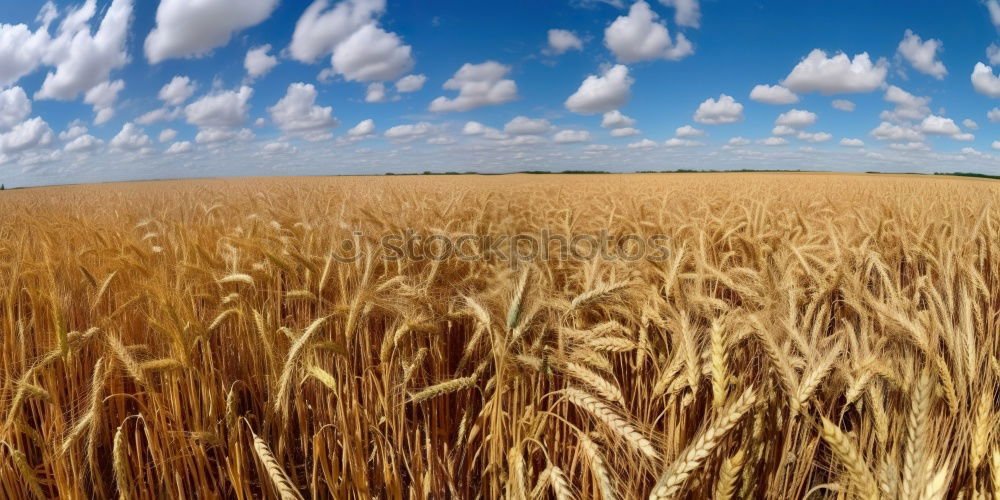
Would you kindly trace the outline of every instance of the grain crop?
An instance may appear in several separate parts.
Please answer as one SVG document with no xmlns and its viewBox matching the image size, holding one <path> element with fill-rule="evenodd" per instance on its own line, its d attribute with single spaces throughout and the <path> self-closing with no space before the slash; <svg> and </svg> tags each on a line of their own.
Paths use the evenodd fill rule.
<svg viewBox="0 0 1000 500">
<path fill-rule="evenodd" d="M 692 174 L 337 177 L 165 181 L 7 190 L 0 195 L 0 497 L 5 498 L 855 498 L 999 498 L 1000 486 L 997 392 L 1000 367 L 1000 183 L 940 176 L 708 173 Z M 564 237 L 571 255 L 540 251 L 525 238 L 500 247 L 462 236 L 508 237 L 544 233 Z M 611 234 L 596 254 L 593 240 L 573 236 Z"/>
</svg>

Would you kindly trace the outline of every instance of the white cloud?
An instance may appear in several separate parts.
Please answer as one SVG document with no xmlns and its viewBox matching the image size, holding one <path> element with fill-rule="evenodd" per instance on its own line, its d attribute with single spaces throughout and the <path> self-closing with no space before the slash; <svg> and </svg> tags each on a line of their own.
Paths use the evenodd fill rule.
<svg viewBox="0 0 1000 500">
<path fill-rule="evenodd" d="M 248 119 L 249 100 L 253 93 L 253 89 L 247 86 L 242 86 L 239 90 L 218 92 L 204 97 L 186 106 L 185 113 L 188 123 L 202 127 L 234 127 L 242 124 Z"/>
<path fill-rule="evenodd" d="M 894 111 L 883 111 L 880 116 L 883 120 L 897 121 L 920 120 L 930 114 L 929 104 L 931 99 L 927 97 L 917 97 L 891 84 L 886 90 L 884 97 L 885 100 L 896 105 Z"/>
<path fill-rule="evenodd" d="M 789 110 L 791 111 L 780 114 L 775 121 L 775 124 L 781 126 L 781 125 L 793 128 L 803 128 L 813 125 L 817 119 L 817 115 L 809 111 L 796 109 Z"/>
<path fill-rule="evenodd" d="M 703 146 L 704 143 L 697 141 L 675 137 L 665 141 L 664 146 L 672 148 L 677 147 L 690 147 Z"/>
<path fill-rule="evenodd" d="M 269 43 L 264 45 L 250 49 L 246 54 L 244 61 L 244 67 L 251 78 L 257 78 L 265 75 L 271 71 L 278 63 L 278 58 L 269 54 L 272 47 Z"/>
<path fill-rule="evenodd" d="M 974 135 L 970 133 L 959 133 L 951 136 L 951 138 L 958 141 L 969 142 L 975 139 Z"/>
<path fill-rule="evenodd" d="M 727 143 L 728 145 L 733 146 L 743 146 L 751 144 L 750 140 L 740 136 L 736 136 L 731 138 Z"/>
<path fill-rule="evenodd" d="M 766 146 L 780 146 L 788 144 L 788 140 L 781 137 L 768 137 L 768 138 L 756 141 L 758 144 Z"/>
<path fill-rule="evenodd" d="M 919 142 L 923 141 L 923 134 L 918 130 L 908 125 L 896 125 L 889 122 L 883 121 L 880 125 L 871 131 L 870 135 L 879 140 L 900 142 L 898 141 Z"/>
<path fill-rule="evenodd" d="M 903 40 L 899 44 L 897 50 L 900 55 L 911 64 L 914 69 L 942 80 L 948 73 L 943 63 L 937 59 L 937 52 L 943 48 L 943 43 L 936 39 L 921 40 L 920 36 L 908 29 L 906 29 Z"/>
<path fill-rule="evenodd" d="M 365 102 L 374 103 L 384 102 L 387 100 L 385 84 L 381 82 L 372 82 L 366 87 Z"/>
<path fill-rule="evenodd" d="M 995 65 L 1000 64 L 1000 46 L 992 42 L 987 48 L 986 54 L 990 64 Z"/>
<path fill-rule="evenodd" d="M 628 144 L 627 147 L 631 149 L 649 149 L 657 147 L 657 143 L 647 138 L 642 139 L 642 140 Z"/>
<path fill-rule="evenodd" d="M 420 122 L 415 124 L 410 124 L 398 125 L 390 128 L 383 133 L 384 137 L 395 140 L 405 141 L 414 139 L 418 137 L 427 135 L 435 131 L 432 124 L 428 122 Z"/>
<path fill-rule="evenodd" d="M 230 128 L 209 127 L 200 129 L 195 138 L 195 141 L 200 144 L 218 144 L 228 142 L 234 140 L 239 140 L 245 142 L 252 140 L 255 136 L 251 130 L 245 128 L 238 131 Z"/>
<path fill-rule="evenodd" d="M 85 95 L 84 102 L 93 106 L 96 115 L 94 123 L 98 125 L 102 124 L 110 120 L 114 114 L 114 110 L 113 106 L 118 97 L 119 92 L 124 89 L 125 85 L 124 80 L 117 80 L 113 82 L 103 82 L 92 88 Z"/>
<path fill-rule="evenodd" d="M 694 115 L 694 120 L 700 123 L 713 125 L 735 123 L 744 119 L 743 112 L 743 105 L 735 101 L 733 97 L 722 93 L 717 100 L 710 98 L 700 104 Z"/>
<path fill-rule="evenodd" d="M 180 117 L 183 111 L 180 107 L 171 109 L 165 108 L 159 108 L 148 112 L 142 115 L 135 120 L 135 123 L 143 125 L 147 125 L 163 121 L 170 121 L 175 120 Z"/>
<path fill-rule="evenodd" d="M 992 122 L 1000 122 L 1000 108 L 996 107 L 990 110 L 987 114 L 988 119 Z"/>
<path fill-rule="evenodd" d="M 414 74 L 412 75 L 408 75 L 400 79 L 395 83 L 396 91 L 402 93 L 416 92 L 422 89 L 427 79 L 426 75 L 420 74 Z"/>
<path fill-rule="evenodd" d="M 59 134 L 59 140 L 68 141 L 82 136 L 88 133 L 87 127 L 83 125 L 81 121 L 77 120 L 70 124 L 68 129 Z"/>
<path fill-rule="evenodd" d="M 228 44 L 233 34 L 249 27 L 257 25 L 267 19 L 278 4 L 280 0 L 161 0 L 156 13 L 156 25 L 145 40 L 145 54 L 150 63 L 156 64 L 167 59 L 205 55 L 214 49 Z"/>
<path fill-rule="evenodd" d="M 931 149 L 926 144 L 922 142 L 915 142 L 899 143 L 893 143 L 889 145 L 889 148 L 899 151 L 928 151 Z"/>
<path fill-rule="evenodd" d="M 349 130 L 347 133 L 350 136 L 357 137 L 361 137 L 366 136 L 372 134 L 375 130 L 375 123 L 373 119 L 365 119 L 360 122 Z"/>
<path fill-rule="evenodd" d="M 996 0 L 988 0 L 983 2 L 987 7 L 990 17 L 992 23 L 995 27 L 1000 28 L 1000 3 Z"/>
<path fill-rule="evenodd" d="M 151 140 L 145 133 L 144 130 L 136 126 L 132 122 L 128 122 L 123 125 L 121 130 L 110 142 L 110 146 L 117 151 L 138 151 L 153 144 Z"/>
<path fill-rule="evenodd" d="M 333 107 L 322 107 L 315 104 L 318 93 L 313 85 L 299 82 L 290 84 L 284 97 L 279 100 L 276 104 L 268 109 L 272 120 L 277 127 L 286 132 L 305 132 L 331 128 L 338 124 L 337 120 L 332 116 Z"/>
<path fill-rule="evenodd" d="M 971 81 L 974 88 L 977 92 L 992 98 L 1000 97 L 1000 78 L 994 75 L 992 67 L 986 65 L 981 62 L 977 62 L 971 77 Z"/>
<path fill-rule="evenodd" d="M 385 12 L 386 0 L 343 0 L 328 10 L 329 4 L 328 0 L 315 0 L 305 11 L 297 22 L 290 48 L 291 56 L 300 61 L 310 63 L 321 57 L 332 53 L 332 69 L 352 81 L 382 81 L 395 79 L 413 67 L 410 46 L 404 44 L 398 35 L 385 31 L 378 27 L 377 18 Z"/>
<path fill-rule="evenodd" d="M 548 32 L 548 44 L 547 53 L 554 55 L 560 55 L 570 50 L 582 50 L 583 46 L 583 42 L 574 32 L 561 29 L 550 29 Z"/>
<path fill-rule="evenodd" d="M 800 132 L 796 135 L 797 139 L 807 142 L 815 143 L 819 143 L 828 141 L 834 137 L 830 134 L 825 132 L 812 133 L 806 132 Z"/>
<path fill-rule="evenodd" d="M 771 86 L 767 85 L 756 85 L 752 90 L 750 94 L 750 99 L 763 103 L 779 105 L 795 103 L 799 101 L 799 97 L 794 93 L 782 86 L 778 85 Z"/>
<path fill-rule="evenodd" d="M 162 87 L 158 94 L 159 99 L 172 106 L 178 106 L 182 104 L 194 94 L 197 86 L 188 76 L 174 76 L 170 82 Z"/>
<path fill-rule="evenodd" d="M 610 135 L 614 137 L 627 137 L 637 135 L 641 133 L 638 129 L 631 127 L 624 127 L 620 128 L 615 128 L 610 131 Z"/>
<path fill-rule="evenodd" d="M 862 140 L 854 138 L 842 138 L 839 144 L 845 147 L 859 148 L 865 146 L 865 144 Z"/>
<path fill-rule="evenodd" d="M 0 131 L 12 128 L 23 121 L 30 114 L 32 107 L 31 102 L 24 91 L 21 87 L 13 87 L 6 90 L 0 91 Z"/>
<path fill-rule="evenodd" d="M 55 71 L 48 73 L 40 89 L 35 95 L 36 99 L 70 100 L 108 80 L 111 71 L 124 66 L 128 61 L 126 41 L 133 8 L 131 0 L 114 0 L 108 8 L 96 32 L 91 34 L 89 22 L 96 12 L 95 0 L 89 0 L 76 10 L 69 12 L 59 28 L 58 36 L 49 43 L 42 61 L 48 65 L 55 67 Z"/>
<path fill-rule="evenodd" d="M 583 130 L 562 130 L 553 135 L 553 142 L 560 144 L 566 144 L 588 142 L 592 139 L 589 131 Z"/>
<path fill-rule="evenodd" d="M 932 135 L 947 136 L 951 137 L 956 140 L 963 141 L 970 141 L 974 139 L 974 135 L 967 133 L 963 133 L 959 127 L 952 119 L 935 115 L 930 115 L 921 122 L 920 129 L 923 133 Z"/>
<path fill-rule="evenodd" d="M 499 133 L 496 129 L 486 126 L 480 122 L 472 121 L 468 121 L 464 126 L 462 131 L 463 135 L 469 135 L 473 136 L 478 135 L 482 135 L 486 134 L 491 131 Z"/>
<path fill-rule="evenodd" d="M 292 57 L 301 62 L 311 63 L 321 57 L 332 53 L 335 48 L 363 26 L 371 23 L 386 10 L 385 0 L 342 0 L 329 10 L 329 0 L 315 0 L 304 12 L 297 22 L 289 50 Z"/>
<path fill-rule="evenodd" d="M 337 46 L 332 57 L 333 68 L 348 80 L 353 81 L 393 80 L 410 70 L 415 65 L 411 55 L 411 47 L 403 44 L 401 40 L 396 34 L 384 31 L 372 23 L 362 27 Z"/>
<path fill-rule="evenodd" d="M 993 141 L 991 145 L 992 149 L 996 150 L 1000 150 L 1000 141 Z"/>
<path fill-rule="evenodd" d="M 623 114 L 618 110 L 613 110 L 603 113 L 601 126 L 605 128 L 624 128 L 633 126 L 637 121 Z"/>
<path fill-rule="evenodd" d="M 777 125 L 772 129 L 771 134 L 775 136 L 779 136 L 794 135 L 798 133 L 798 130 L 795 129 L 786 125 Z"/>
<path fill-rule="evenodd" d="M 178 133 L 177 131 L 173 129 L 169 128 L 162 130 L 158 138 L 160 143 L 164 143 L 172 141 L 177 137 Z"/>
<path fill-rule="evenodd" d="M 85 134 L 75 138 L 64 146 L 63 150 L 66 152 L 77 153 L 81 153 L 95 150 L 104 144 L 104 141 L 93 136 Z"/>
<path fill-rule="evenodd" d="M 967 118 L 963 120 L 962 125 L 966 128 L 972 130 L 978 130 L 979 126 L 978 123 L 971 119 Z"/>
<path fill-rule="evenodd" d="M 610 112 L 624 105 L 629 101 L 631 93 L 630 89 L 633 81 L 626 66 L 618 64 L 607 69 L 600 75 L 589 75 L 582 83 L 576 92 L 565 101 L 565 107 L 571 111 L 581 114 L 590 114 Z"/>
<path fill-rule="evenodd" d="M 826 51 L 815 49 L 797 64 L 786 78 L 782 81 L 782 85 L 795 92 L 820 92 L 824 94 L 851 93 L 864 93 L 876 90 L 884 83 L 888 68 L 887 62 L 882 58 L 874 65 L 866 52 L 854 56 L 853 60 L 842 52 L 828 58 Z"/>
<path fill-rule="evenodd" d="M 166 151 L 165 150 L 166 154 L 181 154 L 193 152 L 194 146 L 191 142 L 187 141 L 179 141 L 181 142 L 176 142 L 170 145 Z"/>
<path fill-rule="evenodd" d="M 699 28 L 701 15 L 699 3 L 699 0 L 659 0 L 662 4 L 676 8 L 675 15 L 675 21 L 678 25 L 695 28 Z"/>
<path fill-rule="evenodd" d="M 847 112 L 853 112 L 856 108 L 856 104 L 849 100 L 842 99 L 838 99 L 831 102 L 831 106 L 836 109 Z"/>
<path fill-rule="evenodd" d="M 9 155 L 18 153 L 32 149 L 41 146 L 47 146 L 52 142 L 54 135 L 48 124 L 40 117 L 35 117 L 17 124 L 7 132 L 0 134 L 0 153 Z"/>
<path fill-rule="evenodd" d="M 288 142 L 280 141 L 275 141 L 265 144 L 262 148 L 263 152 L 268 153 L 279 153 L 288 152 L 293 149 Z"/>
<path fill-rule="evenodd" d="M 443 85 L 443 89 L 459 91 L 458 96 L 452 99 L 442 96 L 433 100 L 429 106 L 430 111 L 439 112 L 466 111 L 485 106 L 502 104 L 519 98 L 516 82 L 503 78 L 511 71 L 510 67 L 494 61 L 488 61 L 480 64 L 466 63 Z"/>
<path fill-rule="evenodd" d="M 552 129 L 552 125 L 546 119 L 533 119 L 523 116 L 517 116 L 504 126 L 504 133 L 511 135 L 542 135 L 548 132 Z"/>
<path fill-rule="evenodd" d="M 681 32 L 676 35 L 676 41 L 672 40 L 666 26 L 662 23 L 657 22 L 658 16 L 645 1 L 640 0 L 633 4 L 627 16 L 621 16 L 605 29 L 605 44 L 615 55 L 619 62 L 627 63 L 658 59 L 679 60 L 694 53 L 693 46 Z"/>
<path fill-rule="evenodd" d="M 707 135 L 705 131 L 696 128 L 689 125 L 685 125 L 680 127 L 675 130 L 675 136 L 682 138 L 691 138 L 702 137 Z"/>
<path fill-rule="evenodd" d="M 47 25 L 53 20 L 49 18 L 39 29 L 32 31 L 24 24 L 0 24 L 0 88 L 16 82 L 22 77 L 35 71 L 41 62 L 51 40 Z M 55 5 L 47 2 L 38 16 L 41 21 L 44 14 L 50 16 L 55 14 Z"/>
</svg>

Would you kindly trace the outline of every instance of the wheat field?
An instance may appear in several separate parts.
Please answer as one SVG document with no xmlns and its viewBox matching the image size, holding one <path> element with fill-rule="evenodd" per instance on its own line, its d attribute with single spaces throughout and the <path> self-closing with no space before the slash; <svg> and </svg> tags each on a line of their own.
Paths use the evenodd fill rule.
<svg viewBox="0 0 1000 500">
<path fill-rule="evenodd" d="M 1000 484 L 997 398 L 1000 291 L 1000 191 L 995 182 L 942 177 L 804 174 L 639 174 L 633 175 L 446 176 L 204 180 L 55 187 L 0 192 L 0 497 L 7 498 L 901 498 L 998 498 Z M 471 259 L 386 259 L 383 236 L 408 232 L 446 237 L 535 233 L 543 229 L 559 234 L 663 235 L 666 258 L 636 260 L 547 256 L 505 261 L 473 246 Z"/>
</svg>

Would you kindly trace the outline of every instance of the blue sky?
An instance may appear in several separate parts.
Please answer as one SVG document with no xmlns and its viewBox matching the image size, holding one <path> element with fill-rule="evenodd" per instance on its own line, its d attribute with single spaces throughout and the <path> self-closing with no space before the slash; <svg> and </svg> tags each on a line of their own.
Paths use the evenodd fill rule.
<svg viewBox="0 0 1000 500">
<path fill-rule="evenodd" d="M 1000 7 L 996 0 L 836 2 L 701 0 L 560 0 L 503 2 L 366 0 L 291 1 L 287 0 L 82 0 L 70 2 L 6 2 L 0 14 L 0 181 L 10 186 L 134 179 L 236 175 L 379 174 L 386 172 L 598 169 L 611 171 L 764 168 L 842 170 L 1000 172 L 1000 54 L 988 48 L 999 43 Z"/>
</svg>

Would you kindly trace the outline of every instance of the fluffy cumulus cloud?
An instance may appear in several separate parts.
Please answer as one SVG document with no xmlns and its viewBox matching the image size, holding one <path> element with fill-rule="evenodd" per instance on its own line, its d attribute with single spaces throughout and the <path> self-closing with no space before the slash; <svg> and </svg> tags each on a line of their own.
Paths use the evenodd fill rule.
<svg viewBox="0 0 1000 500">
<path fill-rule="evenodd" d="M 348 136 L 357 137 L 361 137 L 368 136 L 374 133 L 376 127 L 373 119 L 365 119 L 358 123 L 347 132 Z"/>
<path fill-rule="evenodd" d="M 244 61 L 244 66 L 249 77 L 256 78 L 263 76 L 270 72 L 278 63 L 277 57 L 269 54 L 272 48 L 270 44 L 252 48 L 246 54 Z"/>
<path fill-rule="evenodd" d="M 194 150 L 194 146 L 191 142 L 187 141 L 180 141 L 174 143 L 169 146 L 165 152 L 172 155 L 189 153 Z"/>
<path fill-rule="evenodd" d="M 682 33 L 678 33 L 674 41 L 664 23 L 658 21 L 658 16 L 645 1 L 640 0 L 632 5 L 627 15 L 619 17 L 605 29 L 605 44 L 615 55 L 619 62 L 628 63 L 658 59 L 679 60 L 694 53 L 693 45 Z"/>
<path fill-rule="evenodd" d="M 278 4 L 280 0 L 161 0 L 156 13 L 156 24 L 145 40 L 144 49 L 147 58 L 153 65 L 168 59 L 205 55 L 214 49 L 226 45 L 235 33 L 258 24 L 268 18 Z"/>
<path fill-rule="evenodd" d="M 995 65 L 1000 64 L 1000 47 L 995 43 L 991 43 L 987 48 L 986 53 L 990 64 Z"/>
<path fill-rule="evenodd" d="M 675 137 L 665 141 L 663 145 L 670 148 L 687 147 L 693 147 L 705 145 L 702 142 L 683 138 Z"/>
<path fill-rule="evenodd" d="M 1000 78 L 994 75 L 992 67 L 988 66 L 981 62 L 977 62 L 971 76 L 971 81 L 974 89 L 979 93 L 992 98 L 1000 97 Z"/>
<path fill-rule="evenodd" d="M 401 78 L 395 83 L 396 91 L 400 93 L 409 93 L 421 90 L 426 82 L 427 78 L 424 74 L 413 74 L 412 75 L 408 75 Z"/>
<path fill-rule="evenodd" d="M 1000 108 L 996 107 L 987 112 L 987 117 L 989 121 L 995 123 L 1000 121 Z"/>
<path fill-rule="evenodd" d="M 867 53 L 855 55 L 853 59 L 841 52 L 830 58 L 823 50 L 815 49 L 796 65 L 787 77 L 782 81 L 782 85 L 795 92 L 819 92 L 825 94 L 852 93 L 864 93 L 876 90 L 884 84 L 888 69 L 888 64 L 883 58 L 874 64 Z"/>
<path fill-rule="evenodd" d="M 70 153 L 84 153 L 93 151 L 103 146 L 104 141 L 88 134 L 84 134 L 71 140 L 65 144 L 63 151 Z"/>
<path fill-rule="evenodd" d="M 583 49 L 583 41 L 572 31 L 561 29 L 550 29 L 548 32 L 548 46 L 545 52 L 552 55 L 560 55 L 568 51 L 573 50 L 579 51 Z"/>
<path fill-rule="evenodd" d="M 316 104 L 317 91 L 312 84 L 300 83 L 292 83 L 288 88 L 285 96 L 279 100 L 276 104 L 268 109 L 272 120 L 277 127 L 286 132 L 308 132 L 331 128 L 338 124 L 337 120 L 332 116 L 333 107 L 323 107 Z"/>
<path fill-rule="evenodd" d="M 376 103 L 385 102 L 387 99 L 386 88 L 384 83 L 380 82 L 372 82 L 366 87 L 365 102 Z"/>
<path fill-rule="evenodd" d="M 777 105 L 790 104 L 798 102 L 799 98 L 795 93 L 780 85 L 768 86 L 770 85 L 756 85 L 752 90 L 750 94 L 750 98 L 755 101 L 764 103 Z"/>
<path fill-rule="evenodd" d="M 112 70 L 123 67 L 128 61 L 126 43 L 133 7 L 131 0 L 114 0 L 108 8 L 96 31 L 91 33 L 90 21 L 96 13 L 96 0 L 89 0 L 76 9 L 69 12 L 60 24 L 56 37 L 50 41 L 41 61 L 55 69 L 47 74 L 41 87 L 35 95 L 36 99 L 71 100 L 107 81 Z"/>
<path fill-rule="evenodd" d="M 884 97 L 886 101 L 895 104 L 895 108 L 891 111 L 883 111 L 880 116 L 883 120 L 896 121 L 920 120 L 930 114 L 929 102 L 932 100 L 928 97 L 918 97 L 894 85 L 890 85 L 886 90 Z"/>
<path fill-rule="evenodd" d="M 842 138 L 839 144 L 844 147 L 859 148 L 864 147 L 865 145 L 864 141 L 856 138 Z"/>
<path fill-rule="evenodd" d="M 248 129 L 241 129 L 237 130 L 228 128 L 205 128 L 198 131 L 195 138 L 195 142 L 212 146 L 217 145 L 235 140 L 246 142 L 254 139 L 255 135 Z"/>
<path fill-rule="evenodd" d="M 458 96 L 453 98 L 441 96 L 431 102 L 429 109 L 435 112 L 447 112 L 466 111 L 485 106 L 502 104 L 519 98 L 516 83 L 512 80 L 503 78 L 510 72 L 512 68 L 494 61 L 488 61 L 480 64 L 465 63 L 442 87 L 447 90 L 458 90 Z"/>
<path fill-rule="evenodd" d="M 699 0 L 660 0 L 660 3 L 675 8 L 675 14 L 674 18 L 676 23 L 681 26 L 696 28 L 700 27 L 701 14 Z"/>
<path fill-rule="evenodd" d="M 24 90 L 20 87 L 13 87 L 6 90 L 0 91 L 0 131 L 9 129 L 20 123 L 30 114 L 32 107 L 31 102 Z"/>
<path fill-rule="evenodd" d="M 963 120 L 962 125 L 966 128 L 970 130 L 976 130 L 979 128 L 979 124 L 973 120 L 968 118 L 967 118 Z"/>
<path fill-rule="evenodd" d="M 630 99 L 633 80 L 630 76 L 628 67 L 619 64 L 608 68 L 600 75 L 589 75 L 582 83 L 575 93 L 570 96 L 564 103 L 566 108 L 576 113 L 587 114 L 605 113 L 616 110 L 626 104 Z"/>
<path fill-rule="evenodd" d="M 874 129 L 869 134 L 876 139 L 884 141 L 901 142 L 901 141 L 912 142 L 921 142 L 924 138 L 923 133 L 919 130 L 907 124 L 895 124 L 884 121 Z"/>
<path fill-rule="evenodd" d="M 700 104 L 694 115 L 694 120 L 699 123 L 713 125 L 736 123 L 744 119 L 743 112 L 743 105 L 739 103 L 732 97 L 722 93 L 717 100 L 710 98 Z"/>
<path fill-rule="evenodd" d="M 656 147 L 657 143 L 647 138 L 642 139 L 642 140 L 628 144 L 626 148 L 633 149 L 651 149 Z"/>
<path fill-rule="evenodd" d="M 421 122 L 414 124 L 407 124 L 394 126 L 385 131 L 383 135 L 389 139 L 399 141 L 408 141 L 431 134 L 435 131 L 435 127 L 430 122 Z"/>
<path fill-rule="evenodd" d="M 832 134 L 821 132 L 813 133 L 801 131 L 796 136 L 796 138 L 802 141 L 813 143 L 819 143 L 828 141 L 833 138 Z"/>
<path fill-rule="evenodd" d="M 944 45 L 940 40 L 930 39 L 923 41 L 920 36 L 908 29 L 905 33 L 903 40 L 898 44 L 897 53 L 902 57 L 916 70 L 942 80 L 948 73 L 946 67 L 938 58 L 938 53 Z"/>
<path fill-rule="evenodd" d="M 838 99 L 831 102 L 831 106 L 835 109 L 842 111 L 849 112 L 853 112 L 856 108 L 856 104 L 849 100 L 842 99 Z"/>
<path fill-rule="evenodd" d="M 775 125 L 796 128 L 804 128 L 813 125 L 817 119 L 817 115 L 814 113 L 806 110 L 792 109 L 790 111 L 780 114 L 775 121 Z"/>
<path fill-rule="evenodd" d="M 630 127 L 624 127 L 620 128 L 616 128 L 612 129 L 609 133 L 612 137 L 628 137 L 640 134 L 642 132 L 636 128 Z"/>
<path fill-rule="evenodd" d="M 174 76 L 169 83 L 163 86 L 160 90 L 158 94 L 159 99 L 163 101 L 168 105 L 174 106 L 178 106 L 182 104 L 193 95 L 196 89 L 196 85 L 188 76 Z"/>
<path fill-rule="evenodd" d="M 625 115 L 618 110 L 613 110 L 603 113 L 601 126 L 605 128 L 617 129 L 618 128 L 625 128 L 633 126 L 637 121 Z"/>
<path fill-rule="evenodd" d="M 740 136 L 730 138 L 726 145 L 733 146 L 745 146 L 751 144 L 750 140 Z"/>
<path fill-rule="evenodd" d="M 707 135 L 705 131 L 696 128 L 689 125 L 684 125 L 684 126 L 677 128 L 675 132 L 676 137 L 683 138 L 693 138 L 702 137 Z"/>
<path fill-rule="evenodd" d="M 588 142 L 591 140 L 590 132 L 585 130 L 562 130 L 553 135 L 553 141 L 558 144 L 568 144 Z"/>
<path fill-rule="evenodd" d="M 315 0 L 305 11 L 297 22 L 289 50 L 292 57 L 303 62 L 311 63 L 321 57 L 331 54 L 332 71 L 351 81 L 377 81 L 394 80 L 411 69 L 414 65 L 410 45 L 405 45 L 398 35 L 381 29 L 378 25 L 378 18 L 385 12 L 386 6 L 385 0 L 343 0 L 331 8 L 328 0 Z"/>
<path fill-rule="evenodd" d="M 22 77 L 31 73 L 37 69 L 51 41 L 51 37 L 48 31 L 49 25 L 56 14 L 54 4 L 46 3 L 38 16 L 43 25 L 36 30 L 32 30 L 25 24 L 0 24 L 0 87 L 10 85 L 18 81 Z"/>
<path fill-rule="evenodd" d="M 504 126 L 504 133 L 511 135 L 542 135 L 550 131 L 552 127 L 548 120 L 542 119 L 533 119 L 523 116 L 517 116 Z"/>
<path fill-rule="evenodd" d="M 249 100 L 254 90 L 246 85 L 237 90 L 217 92 L 206 96 L 186 106 L 184 112 L 188 123 L 201 127 L 235 127 L 244 123 L 248 118 Z"/>
<path fill-rule="evenodd" d="M 177 131 L 173 129 L 169 128 L 162 130 L 158 138 L 159 142 L 162 143 L 171 142 L 177 137 L 178 133 Z"/>
<path fill-rule="evenodd" d="M 935 115 L 930 115 L 923 119 L 920 125 L 921 132 L 931 135 L 947 136 L 960 141 L 965 141 L 974 139 L 971 134 L 963 133 L 958 125 L 952 119 Z"/>
<path fill-rule="evenodd" d="M 786 139 L 781 137 L 770 137 L 756 141 L 759 144 L 765 146 L 773 147 L 786 145 L 790 142 Z"/>
<path fill-rule="evenodd" d="M 7 155 L 12 155 L 26 151 L 41 146 L 48 146 L 53 140 L 55 136 L 48 124 L 40 117 L 33 118 L 14 125 L 9 131 L 0 133 L 0 153 Z"/>
<path fill-rule="evenodd" d="M 124 80 L 117 80 L 113 82 L 104 82 L 90 89 L 85 95 L 84 102 L 93 106 L 95 114 L 94 123 L 98 125 L 105 123 L 111 119 L 115 112 L 113 106 L 117 99 L 120 91 L 124 89 L 125 85 Z"/>
<path fill-rule="evenodd" d="M 119 133 L 113 137 L 109 144 L 113 150 L 120 151 L 139 151 L 152 145 L 151 139 L 145 134 L 144 130 L 130 122 L 126 122 L 123 126 Z"/>
</svg>

